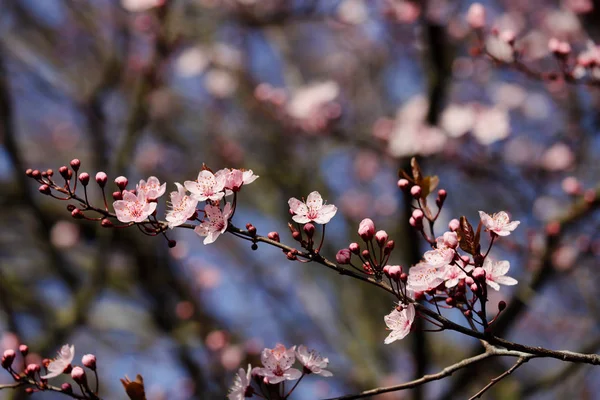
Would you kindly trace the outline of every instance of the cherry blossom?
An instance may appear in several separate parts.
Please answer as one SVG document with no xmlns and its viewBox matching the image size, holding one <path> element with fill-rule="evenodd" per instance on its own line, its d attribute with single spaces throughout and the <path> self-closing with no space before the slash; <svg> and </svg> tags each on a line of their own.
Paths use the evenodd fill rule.
<svg viewBox="0 0 600 400">
<path fill-rule="evenodd" d="M 134 12 L 141 12 L 146 11 L 152 8 L 161 6 L 165 0 L 121 0 L 122 5 L 127 11 Z"/>
<path fill-rule="evenodd" d="M 182 224 L 195 213 L 198 201 L 187 195 L 184 187 L 179 183 L 175 183 L 178 190 L 170 193 L 171 205 L 171 209 L 167 211 L 165 219 L 168 221 L 168 225 L 171 229 Z"/>
<path fill-rule="evenodd" d="M 251 397 L 253 390 L 251 386 L 251 377 L 252 369 L 250 364 L 248 364 L 248 370 L 246 371 L 242 368 L 239 369 L 237 375 L 235 376 L 233 385 L 230 390 L 228 397 L 229 400 L 243 400 L 247 397 Z"/>
<path fill-rule="evenodd" d="M 314 350 L 309 351 L 307 347 L 303 345 L 299 345 L 296 351 L 296 356 L 299 362 L 303 365 L 305 373 L 313 373 L 325 377 L 329 377 L 333 375 L 330 371 L 325 370 L 329 362 L 328 358 L 322 357 L 319 353 Z"/>
<path fill-rule="evenodd" d="M 446 273 L 446 264 L 432 265 L 425 262 L 422 262 L 409 269 L 409 272 L 407 284 L 407 289 L 417 292 L 421 292 L 435 288 L 445 281 L 444 277 Z"/>
<path fill-rule="evenodd" d="M 295 214 L 292 218 L 295 222 L 302 223 L 314 222 L 320 224 L 325 224 L 329 222 L 337 212 L 337 208 L 333 205 L 323 205 L 323 201 L 321 196 L 317 191 L 313 191 L 308 196 L 305 203 L 295 198 L 289 199 L 288 204 L 291 211 Z"/>
<path fill-rule="evenodd" d="M 433 266 L 438 266 L 436 267 L 447 265 L 451 263 L 454 257 L 455 253 L 453 249 L 444 246 L 443 247 L 439 247 L 424 253 L 424 258 L 426 263 Z M 443 245 L 443 238 L 442 243 Z"/>
<path fill-rule="evenodd" d="M 415 315 L 415 309 L 413 304 L 409 304 L 405 306 L 400 311 L 396 308 L 389 314 L 384 317 L 384 320 L 388 328 L 392 331 L 386 338 L 384 342 L 385 344 L 389 344 L 397 340 L 400 340 L 407 336 L 410 331 Z"/>
<path fill-rule="evenodd" d="M 286 349 L 284 345 L 278 343 L 274 349 L 264 349 L 261 355 L 261 360 L 265 368 L 255 368 L 253 371 L 257 374 L 264 377 L 269 384 L 275 384 L 287 380 L 294 380 L 298 379 L 302 376 L 302 372 L 299 370 L 291 367 L 295 361 L 295 350 L 296 346 Z"/>
<path fill-rule="evenodd" d="M 74 357 L 74 345 L 69 346 L 68 344 L 64 344 L 61 348 L 57 355 L 57 357 L 50 362 L 47 367 L 48 373 L 40 377 L 43 379 L 48 379 L 53 378 L 62 374 L 66 368 L 70 365 Z"/>
<path fill-rule="evenodd" d="M 141 223 L 156 210 L 157 205 L 154 201 L 150 203 L 146 201 L 145 192 L 141 191 L 136 195 L 128 191 L 123 191 L 123 200 L 118 200 L 112 203 L 118 220 L 125 223 L 132 222 Z"/>
<path fill-rule="evenodd" d="M 514 221 L 510 222 L 510 219 L 507 213 L 503 211 L 501 211 L 490 216 L 486 213 L 482 211 L 478 211 L 482 222 L 488 231 L 492 232 L 500 236 L 508 236 L 520 223 L 520 221 Z"/>
<path fill-rule="evenodd" d="M 486 283 L 492 288 L 497 291 L 500 289 L 499 284 L 506 285 L 515 285 L 519 282 L 512 277 L 504 276 L 509 271 L 510 267 L 510 263 L 507 261 L 503 261 L 493 262 L 490 258 L 486 258 L 484 262 L 483 267 L 486 273 L 485 277 L 486 279 Z"/>
<path fill-rule="evenodd" d="M 161 184 L 157 177 L 152 176 L 148 178 L 148 181 L 140 180 L 140 181 L 136 188 L 137 193 L 143 192 L 149 201 L 158 199 L 160 197 L 165 193 L 166 189 L 166 183 Z"/>
<path fill-rule="evenodd" d="M 193 198 L 198 201 L 204 201 L 209 200 L 218 201 L 222 199 L 225 194 L 223 190 L 225 186 L 225 178 L 223 174 L 216 176 L 211 172 L 207 170 L 201 170 L 196 181 L 185 181 L 184 185 L 187 190 L 191 192 Z"/>
<path fill-rule="evenodd" d="M 450 288 L 456 286 L 461 279 L 465 279 L 467 276 L 466 272 L 472 271 L 473 267 L 472 265 L 468 265 L 461 269 L 458 265 L 452 264 L 454 265 L 447 265 L 444 270 L 445 272 L 444 276 L 445 282 L 445 287 Z"/>
<path fill-rule="evenodd" d="M 209 219 L 204 221 L 193 230 L 200 236 L 206 236 L 203 242 L 206 245 L 214 242 L 220 235 L 226 231 L 228 224 L 228 220 L 232 214 L 232 208 L 231 203 L 227 203 L 222 212 L 218 206 L 208 205 L 203 209 Z"/>
<path fill-rule="evenodd" d="M 216 172 L 215 177 L 222 179 L 224 179 L 224 186 L 226 190 L 226 196 L 230 195 L 234 192 L 239 192 L 242 186 L 249 184 L 255 181 L 259 176 L 254 174 L 252 170 L 228 169 L 223 169 Z"/>
</svg>

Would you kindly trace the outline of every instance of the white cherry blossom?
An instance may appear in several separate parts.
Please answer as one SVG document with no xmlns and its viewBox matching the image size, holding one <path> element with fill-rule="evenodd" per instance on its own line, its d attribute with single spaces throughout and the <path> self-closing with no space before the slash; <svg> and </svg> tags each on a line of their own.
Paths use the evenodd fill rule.
<svg viewBox="0 0 600 400">
<path fill-rule="evenodd" d="M 160 181 L 154 176 L 149 176 L 148 181 L 142 180 L 136 186 L 136 192 L 138 193 L 143 192 L 145 195 L 147 200 L 156 200 L 164 194 L 166 190 L 166 183 L 160 184 Z"/>
<path fill-rule="evenodd" d="M 62 374 L 66 368 L 70 365 L 74 357 L 74 345 L 69 346 L 68 344 L 64 344 L 61 348 L 57 355 L 57 357 L 50 362 L 47 367 L 48 373 L 39 377 L 43 379 L 48 379 L 53 378 Z"/>
<path fill-rule="evenodd" d="M 329 362 L 328 358 L 322 357 L 319 353 L 314 350 L 309 351 L 307 347 L 303 345 L 299 345 L 296 351 L 296 356 L 299 362 L 304 366 L 305 372 L 312 373 L 325 377 L 329 377 L 333 375 L 330 371 L 325 370 Z"/>
<path fill-rule="evenodd" d="M 187 195 L 184 187 L 179 183 L 175 183 L 178 190 L 170 193 L 171 205 L 171 209 L 167 211 L 165 219 L 167 220 L 169 228 L 171 229 L 184 223 L 195 213 L 198 201 Z"/>
<path fill-rule="evenodd" d="M 409 269 L 409 272 L 407 284 L 407 289 L 417 292 L 423 292 L 429 289 L 435 288 L 445 281 L 444 277 L 446 273 L 446 264 L 437 265 L 432 265 L 425 262 L 422 262 Z"/>
<path fill-rule="evenodd" d="M 192 194 L 192 197 L 198 201 L 204 201 L 209 200 L 218 201 L 222 199 L 225 194 L 223 190 L 225 186 L 225 177 L 222 175 L 216 176 L 211 172 L 207 170 L 201 170 L 196 181 L 185 181 L 184 184 L 185 188 Z"/>
<path fill-rule="evenodd" d="M 492 232 L 500 236 L 508 236 L 511 232 L 515 230 L 520 223 L 520 221 L 511 221 L 507 213 L 503 211 L 490 215 L 482 211 L 479 211 L 481 221 L 488 231 Z"/>
<path fill-rule="evenodd" d="M 320 224 L 325 224 L 329 222 L 337 212 L 337 207 L 331 204 L 323 205 L 323 201 L 321 196 L 317 191 L 313 191 L 308 196 L 305 203 L 295 198 L 289 199 L 288 204 L 291 211 L 295 213 L 295 214 L 292 218 L 295 222 L 302 223 L 314 222 Z"/>
<path fill-rule="evenodd" d="M 483 267 L 486 273 L 486 283 L 497 292 L 500 288 L 499 284 L 512 286 L 517 284 L 519 282 L 517 280 L 511 277 L 505 276 L 510 268 L 510 263 L 507 261 L 493 261 L 489 258 L 486 258 L 484 262 Z"/>
<path fill-rule="evenodd" d="M 397 340 L 400 340 L 407 336 L 410 331 L 415 315 L 415 309 L 413 304 L 409 304 L 405 306 L 404 305 L 401 311 L 396 308 L 389 314 L 384 317 L 384 320 L 387 326 L 391 331 L 384 341 L 385 344 L 389 344 Z"/>
<path fill-rule="evenodd" d="M 242 368 L 239 369 L 237 375 L 235 376 L 233 385 L 230 389 L 228 396 L 228 400 L 243 400 L 246 398 L 246 394 L 249 392 L 251 393 L 253 389 L 250 387 L 251 383 L 251 378 L 252 368 L 250 364 L 248 364 L 248 370 L 246 371 Z"/>
<path fill-rule="evenodd" d="M 150 203 L 146 201 L 145 193 L 143 191 L 135 195 L 128 191 L 123 191 L 123 200 L 118 200 L 113 203 L 117 219 L 122 223 L 134 222 L 138 223 L 142 222 L 156 210 L 157 205 L 154 201 Z"/>
<path fill-rule="evenodd" d="M 220 235 L 226 231 L 228 224 L 228 220 L 231 216 L 232 212 L 232 208 L 231 203 L 227 203 L 222 212 L 218 206 L 207 205 L 204 210 L 208 219 L 204 221 L 193 230 L 199 235 L 206 237 L 203 242 L 206 245 L 214 242 Z"/>
<path fill-rule="evenodd" d="M 287 349 L 281 344 L 277 344 L 275 348 L 271 349 L 265 348 L 261 355 L 261 360 L 263 364 L 264 368 L 256 368 L 252 371 L 257 374 L 264 377 L 269 384 L 275 384 L 287 380 L 294 380 L 298 379 L 302 376 L 302 372 L 296 368 L 291 368 L 295 361 L 295 345 L 288 349 Z"/>
</svg>

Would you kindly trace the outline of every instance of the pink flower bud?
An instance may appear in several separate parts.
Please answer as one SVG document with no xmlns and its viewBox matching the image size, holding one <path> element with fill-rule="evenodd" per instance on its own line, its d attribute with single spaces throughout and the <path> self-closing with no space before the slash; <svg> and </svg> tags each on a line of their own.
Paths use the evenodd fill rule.
<svg viewBox="0 0 600 400">
<path fill-rule="evenodd" d="M 1 364 L 2 368 L 7 368 L 11 366 L 16 356 L 16 352 L 12 349 L 8 349 L 4 351 L 1 361 Z"/>
<path fill-rule="evenodd" d="M 52 177 L 53 175 L 53 170 L 51 169 L 47 169 L 46 174 L 47 176 Z"/>
<path fill-rule="evenodd" d="M 368 249 L 366 249 L 362 251 L 361 256 L 366 259 L 369 259 L 370 257 L 370 253 Z"/>
<path fill-rule="evenodd" d="M 469 264 L 470 260 L 471 261 L 469 256 L 465 255 L 461 256 L 461 259 L 465 265 L 465 266 Z"/>
<path fill-rule="evenodd" d="M 80 384 L 85 384 L 86 382 L 86 376 L 85 372 L 82 367 L 76 366 L 74 366 L 71 372 L 71 376 L 74 381 Z"/>
<path fill-rule="evenodd" d="M 69 175 L 69 171 L 67 167 L 65 166 L 61 166 L 58 171 L 63 178 L 68 179 Z"/>
<path fill-rule="evenodd" d="M 107 218 L 103 218 L 101 221 L 101 226 L 105 228 L 110 228 L 114 226 L 112 222 L 112 221 Z"/>
<path fill-rule="evenodd" d="M 33 173 L 33 170 L 30 168 L 25 171 L 25 172 L 28 177 L 32 177 Z"/>
<path fill-rule="evenodd" d="M 71 212 L 72 217 L 76 219 L 80 219 L 84 218 L 84 214 L 83 213 L 80 209 L 76 208 Z"/>
<path fill-rule="evenodd" d="M 474 279 L 472 277 L 468 276 L 465 279 L 465 284 L 470 286 L 471 285 L 474 283 Z"/>
<path fill-rule="evenodd" d="M 102 188 L 106 185 L 108 178 L 107 174 L 103 172 L 98 172 L 95 177 L 95 179 L 98 185 Z"/>
<path fill-rule="evenodd" d="M 472 29 L 482 29 L 485 25 L 486 15 L 486 11 L 483 5 L 479 3 L 473 3 L 468 10 L 466 18 L 467 22 Z"/>
<path fill-rule="evenodd" d="M 40 365 L 31 363 L 33 364 L 30 364 L 26 366 L 25 372 L 28 376 L 32 376 L 36 373 L 40 371 L 41 369 Z"/>
<path fill-rule="evenodd" d="M 385 265 L 383 269 L 383 273 L 389 278 L 391 278 L 390 275 L 390 268 L 391 266 L 389 265 Z"/>
<path fill-rule="evenodd" d="M 69 394 L 73 392 L 72 387 L 70 383 L 69 383 L 66 382 L 62 384 L 61 387 L 62 392 L 64 392 Z"/>
<path fill-rule="evenodd" d="M 349 264 L 351 260 L 351 253 L 349 249 L 342 249 L 337 252 L 336 257 L 336 261 L 340 264 Z"/>
<path fill-rule="evenodd" d="M 408 274 L 407 274 L 403 272 L 404 273 L 401 273 L 400 277 L 400 281 L 403 281 L 401 282 L 406 283 L 408 278 Z"/>
<path fill-rule="evenodd" d="M 81 182 L 83 186 L 87 186 L 88 183 L 90 178 L 89 174 L 87 172 L 83 172 L 81 173 L 80 173 L 78 178 L 80 182 Z"/>
<path fill-rule="evenodd" d="M 407 179 L 399 179 L 397 183 L 397 185 L 400 189 L 404 191 L 408 190 L 410 183 Z"/>
<path fill-rule="evenodd" d="M 443 235 L 443 240 L 445 245 L 450 248 L 455 249 L 458 245 L 458 238 L 456 233 L 454 232 L 445 232 Z"/>
<path fill-rule="evenodd" d="M 50 195 L 51 194 L 51 190 L 49 186 L 46 184 L 44 184 L 40 186 L 38 190 L 39 190 L 39 192 L 46 195 Z"/>
<path fill-rule="evenodd" d="M 564 178 L 561 185 L 564 192 L 569 195 L 576 195 L 580 194 L 582 190 L 582 186 L 578 179 L 572 176 L 571 176 Z"/>
<path fill-rule="evenodd" d="M 479 289 L 476 283 L 474 283 L 470 285 L 470 288 L 472 292 L 477 293 Z"/>
<path fill-rule="evenodd" d="M 19 352 L 24 356 L 26 356 L 28 354 L 28 350 L 29 350 L 27 345 L 23 344 L 22 343 L 19 347 Z"/>
<path fill-rule="evenodd" d="M 415 219 L 411 216 L 409 219 L 409 224 L 413 227 L 417 227 L 417 223 Z"/>
<path fill-rule="evenodd" d="M 458 219 L 452 219 L 449 223 L 448 228 L 449 226 L 449 230 L 453 232 L 459 229 L 460 225 L 460 223 Z"/>
<path fill-rule="evenodd" d="M 308 238 L 312 238 L 314 234 L 315 230 L 315 226 L 313 224 L 309 223 L 308 223 L 304 225 L 303 229 L 306 234 L 307 234 Z"/>
<path fill-rule="evenodd" d="M 41 175 L 41 172 L 38 170 L 33 170 L 31 174 L 31 177 L 35 179 L 39 179 Z"/>
<path fill-rule="evenodd" d="M 123 198 L 123 195 L 121 191 L 116 191 L 112 193 L 112 196 L 115 201 L 124 199 Z"/>
<path fill-rule="evenodd" d="M 128 179 L 124 176 L 120 176 L 116 178 L 114 182 L 118 186 L 121 191 L 125 189 L 128 183 Z"/>
<path fill-rule="evenodd" d="M 412 216 L 416 221 L 422 220 L 424 216 L 423 210 L 417 209 L 413 211 Z"/>
<path fill-rule="evenodd" d="M 416 199 L 420 198 L 421 196 L 422 190 L 420 186 L 416 185 L 412 187 L 410 191 L 411 195 Z"/>
<path fill-rule="evenodd" d="M 358 243 L 354 242 L 349 245 L 349 250 L 353 253 L 358 255 L 360 251 L 360 246 Z"/>
<path fill-rule="evenodd" d="M 393 240 L 389 240 L 386 244 L 384 250 L 384 254 L 388 254 L 392 252 L 395 246 L 395 242 Z"/>
<path fill-rule="evenodd" d="M 375 238 L 380 247 L 384 246 L 388 239 L 388 234 L 383 230 L 379 230 L 381 231 L 377 231 L 375 235 Z"/>
<path fill-rule="evenodd" d="M 374 223 L 371 219 L 367 218 L 365 218 L 360 222 L 358 232 L 359 236 L 365 241 L 371 241 L 375 233 L 375 227 Z"/>
<path fill-rule="evenodd" d="M 279 242 L 280 242 L 280 237 L 278 233 L 278 232 L 273 231 L 268 233 L 268 238 L 274 241 Z"/>
<path fill-rule="evenodd" d="M 484 280 L 486 275 L 486 271 L 482 268 L 480 267 L 478 267 L 474 269 L 472 275 L 474 279 L 479 280 Z"/>
<path fill-rule="evenodd" d="M 81 163 L 80 160 L 75 158 L 70 161 L 70 165 L 72 169 L 76 172 L 77 172 L 80 167 Z"/>
<path fill-rule="evenodd" d="M 396 281 L 398 281 L 400 278 L 401 273 L 402 275 L 402 267 L 398 265 L 392 265 L 394 266 L 390 266 L 389 272 L 390 278 Z"/>
<path fill-rule="evenodd" d="M 95 355 L 91 354 L 87 354 L 82 357 L 82 364 L 86 367 L 92 370 L 95 370 L 96 368 L 96 359 Z"/>
</svg>

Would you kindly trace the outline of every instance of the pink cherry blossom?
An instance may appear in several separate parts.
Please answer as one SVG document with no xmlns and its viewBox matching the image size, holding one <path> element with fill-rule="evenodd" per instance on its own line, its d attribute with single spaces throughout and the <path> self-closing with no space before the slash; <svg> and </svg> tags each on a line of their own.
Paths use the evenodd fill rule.
<svg viewBox="0 0 600 400">
<path fill-rule="evenodd" d="M 443 246 L 444 247 L 439 247 L 424 253 L 424 258 L 426 263 L 433 266 L 442 266 L 450 264 L 454 258 L 455 252 L 453 249 Z"/>
<path fill-rule="evenodd" d="M 223 174 L 216 176 L 211 172 L 207 170 L 201 170 L 196 181 L 185 181 L 184 185 L 187 190 L 191 192 L 192 198 L 198 201 L 205 201 L 207 200 L 220 201 L 226 193 L 223 192 L 225 185 L 225 177 Z"/>
<path fill-rule="evenodd" d="M 288 349 L 287 350 L 283 344 L 277 344 L 275 348 L 271 349 L 265 348 L 261 355 L 261 360 L 265 368 L 255 368 L 254 373 L 264 377 L 269 384 L 275 384 L 287 380 L 294 380 L 298 379 L 302 376 L 302 372 L 296 368 L 291 368 L 295 361 L 295 345 Z"/>
<path fill-rule="evenodd" d="M 445 267 L 445 272 L 444 276 L 445 282 L 445 287 L 450 288 L 456 286 L 461 279 L 465 279 L 467 276 L 466 272 L 472 271 L 473 267 L 472 265 L 468 265 L 462 269 L 457 265 L 453 264 Z"/>
<path fill-rule="evenodd" d="M 503 211 L 501 211 L 490 216 L 486 213 L 482 211 L 479 211 L 481 221 L 488 231 L 492 232 L 500 236 L 508 236 L 520 223 L 520 221 L 514 221 L 510 222 L 510 219 L 507 213 Z"/>
<path fill-rule="evenodd" d="M 242 186 L 249 184 L 255 181 L 259 176 L 254 174 L 252 170 L 228 169 L 223 169 L 216 172 L 215 177 L 219 178 L 224 179 L 224 186 L 226 190 L 226 195 L 230 195 L 234 192 L 239 192 Z"/>
<path fill-rule="evenodd" d="M 74 357 L 74 345 L 69 346 L 68 344 L 64 344 L 61 348 L 57 355 L 57 357 L 48 364 L 47 369 L 48 373 L 39 377 L 43 379 L 48 379 L 53 378 L 62 374 L 66 368 L 70 365 Z"/>
<path fill-rule="evenodd" d="M 415 309 L 413 304 L 408 304 L 402 308 L 401 312 L 396 308 L 389 314 L 384 317 L 384 320 L 387 326 L 391 331 L 384 341 L 385 344 L 389 344 L 397 340 L 400 340 L 407 336 L 410 331 L 415 315 Z"/>
<path fill-rule="evenodd" d="M 429 289 L 435 288 L 444 282 L 445 270 L 448 264 L 432 265 L 425 262 L 422 262 L 409 269 L 407 285 L 407 289 L 416 292 L 423 292 Z"/>
<path fill-rule="evenodd" d="M 499 284 L 506 285 L 515 285 L 519 282 L 517 280 L 511 277 L 505 276 L 510 268 L 510 263 L 507 261 L 503 261 L 493 262 L 490 258 L 486 258 L 484 262 L 483 267 L 486 273 L 485 278 L 488 285 L 497 291 L 500 289 Z"/>
<path fill-rule="evenodd" d="M 235 376 L 233 385 L 230 390 L 228 396 L 228 400 L 244 400 L 247 396 L 252 394 L 253 390 L 251 386 L 251 377 L 252 369 L 250 364 L 248 364 L 248 370 L 246 371 L 242 368 L 239 369 L 237 375 Z"/>
<path fill-rule="evenodd" d="M 314 350 L 309 351 L 307 347 L 301 344 L 296 351 L 296 356 L 298 360 L 303 366 L 306 373 L 313 373 L 325 377 L 329 377 L 333 375 L 330 371 L 325 370 L 329 362 L 328 358 L 322 357 L 319 353 Z"/>
<path fill-rule="evenodd" d="M 292 218 L 295 222 L 302 223 L 314 222 L 320 224 L 325 224 L 329 222 L 337 212 L 337 208 L 333 205 L 323 205 L 323 201 L 321 196 L 317 191 L 313 191 L 308 196 L 305 203 L 295 198 L 289 199 L 288 204 L 291 211 L 295 213 L 295 214 Z"/>
<path fill-rule="evenodd" d="M 204 210 L 208 219 L 204 221 L 193 230 L 200 236 L 206 236 L 203 242 L 206 245 L 214 242 L 220 235 L 226 231 L 228 224 L 228 219 L 231 217 L 232 211 L 231 203 L 227 203 L 221 213 L 219 206 L 207 205 Z"/>
<path fill-rule="evenodd" d="M 171 209 L 167 211 L 165 219 L 168 221 L 168 225 L 171 229 L 182 224 L 195 213 L 198 201 L 187 195 L 184 187 L 179 183 L 175 183 L 178 190 L 170 193 L 171 205 Z"/>
<path fill-rule="evenodd" d="M 128 191 L 123 191 L 123 200 L 118 200 L 112 203 L 118 220 L 125 223 L 132 222 L 141 223 L 156 210 L 157 205 L 154 201 L 150 203 L 146 201 L 145 192 L 141 191 L 136 195 Z"/>
<path fill-rule="evenodd" d="M 161 184 L 157 177 L 152 176 L 148 178 L 148 181 L 140 180 L 139 184 L 136 187 L 136 192 L 138 193 L 143 192 L 145 195 L 147 200 L 156 200 L 164 194 L 166 190 L 166 183 Z"/>
</svg>

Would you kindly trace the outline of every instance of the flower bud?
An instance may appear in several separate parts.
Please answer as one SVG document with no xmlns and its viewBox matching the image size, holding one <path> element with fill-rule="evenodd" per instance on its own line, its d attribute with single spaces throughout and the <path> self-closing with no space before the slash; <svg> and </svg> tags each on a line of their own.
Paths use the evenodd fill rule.
<svg viewBox="0 0 600 400">
<path fill-rule="evenodd" d="M 454 306 L 456 303 L 455 299 L 452 297 L 447 297 L 445 300 L 446 304 L 449 306 Z"/>
<path fill-rule="evenodd" d="M 479 267 L 478 267 L 474 269 L 472 275 L 474 279 L 479 280 L 485 280 L 486 272 L 483 268 Z"/>
<path fill-rule="evenodd" d="M 31 363 L 32 364 L 28 364 L 25 370 L 26 375 L 31 376 L 33 376 L 41 370 L 41 369 L 40 365 Z"/>
<path fill-rule="evenodd" d="M 438 192 L 438 196 L 436 200 L 436 205 L 440 208 L 442 207 L 447 196 L 447 193 L 445 189 L 440 189 Z"/>
<path fill-rule="evenodd" d="M 454 232 L 459 229 L 460 225 L 460 223 L 458 219 L 452 219 L 449 223 L 449 225 L 448 226 L 450 231 Z"/>
<path fill-rule="evenodd" d="M 387 241 L 388 239 L 388 235 L 384 230 L 380 230 L 376 232 L 375 237 L 376 240 L 380 247 L 383 247 Z"/>
<path fill-rule="evenodd" d="M 81 163 L 80 160 L 75 158 L 70 161 L 70 165 L 72 169 L 76 172 L 77 172 L 80 167 Z"/>
<path fill-rule="evenodd" d="M 31 174 L 31 177 L 35 179 L 39 179 L 41 177 L 41 173 L 40 171 L 36 169 L 37 170 L 33 170 Z"/>
<path fill-rule="evenodd" d="M 64 179 L 68 179 L 69 177 L 69 169 L 65 166 L 61 166 L 58 170 L 60 174 Z"/>
<path fill-rule="evenodd" d="M 468 276 L 465 279 L 465 284 L 470 286 L 471 285 L 474 283 L 474 279 L 472 277 Z"/>
<path fill-rule="evenodd" d="M 397 183 L 397 185 L 400 189 L 404 191 L 408 190 L 410 183 L 407 179 L 399 179 Z"/>
<path fill-rule="evenodd" d="M 473 293 L 477 293 L 479 289 L 478 285 L 475 283 L 474 283 L 470 285 L 470 288 Z"/>
<path fill-rule="evenodd" d="M 367 218 L 365 218 L 360 222 L 358 232 L 359 236 L 365 241 L 371 241 L 375 233 L 375 227 L 374 223 L 371 219 Z"/>
<path fill-rule="evenodd" d="M 297 241 L 301 241 L 302 240 L 302 236 L 300 232 L 298 231 L 294 231 L 292 234 L 292 238 Z"/>
<path fill-rule="evenodd" d="M 96 368 L 96 359 L 95 355 L 91 354 L 87 354 L 82 357 L 82 364 L 86 367 L 92 370 L 95 370 Z"/>
<path fill-rule="evenodd" d="M 80 209 L 76 208 L 71 212 L 72 217 L 76 219 L 80 219 L 84 218 L 84 214 L 83 213 Z"/>
<path fill-rule="evenodd" d="M 83 172 L 79 174 L 78 178 L 82 185 L 86 187 L 89 182 L 90 177 L 89 174 L 87 172 Z"/>
<path fill-rule="evenodd" d="M 1 359 L 1 366 L 6 369 L 11 366 L 16 356 L 16 352 L 12 349 L 8 349 L 6 350 L 5 350 Z"/>
<path fill-rule="evenodd" d="M 76 366 L 72 368 L 71 375 L 71 376 L 73 380 L 77 383 L 82 385 L 86 383 L 86 376 L 85 372 L 82 367 Z"/>
<path fill-rule="evenodd" d="M 395 246 L 395 242 L 393 240 L 389 240 L 386 244 L 384 248 L 384 254 L 386 255 L 390 254 L 393 250 Z"/>
<path fill-rule="evenodd" d="M 479 3 L 473 3 L 468 10 L 466 20 L 469 25 L 472 29 L 482 29 L 485 25 L 486 15 L 486 11 L 483 5 Z"/>
<path fill-rule="evenodd" d="M 391 266 L 389 265 L 385 265 L 383 269 L 383 273 L 389 278 L 391 278 L 390 273 L 390 268 Z"/>
<path fill-rule="evenodd" d="M 458 238 L 456 233 L 454 232 L 445 232 L 443 235 L 444 246 L 445 245 L 450 248 L 455 249 L 458 245 Z"/>
<path fill-rule="evenodd" d="M 170 239 L 169 241 L 168 239 L 168 246 L 169 248 L 173 248 L 176 247 L 177 243 L 175 240 Z"/>
<path fill-rule="evenodd" d="M 389 273 L 390 278 L 396 281 L 398 281 L 400 278 L 401 273 L 402 275 L 402 267 L 398 265 L 392 265 L 394 266 L 390 266 Z"/>
<path fill-rule="evenodd" d="M 368 249 L 366 249 L 361 252 L 361 256 L 366 259 L 369 259 L 370 257 L 370 253 Z"/>
<path fill-rule="evenodd" d="M 38 190 L 39 190 L 39 192 L 46 195 L 50 195 L 51 194 L 51 190 L 49 186 L 46 184 L 44 184 L 40 186 Z"/>
<path fill-rule="evenodd" d="M 28 177 L 32 177 L 33 173 L 33 170 L 30 168 L 26 170 L 25 173 Z"/>
<path fill-rule="evenodd" d="M 342 249 L 338 251 L 336 255 L 336 259 L 337 263 L 342 264 L 349 264 L 351 260 L 351 253 L 349 249 Z"/>
<path fill-rule="evenodd" d="M 274 241 L 279 242 L 280 242 L 280 237 L 278 233 L 279 232 L 273 231 L 271 232 L 269 232 L 267 236 L 268 236 L 268 238 Z"/>
<path fill-rule="evenodd" d="M 22 343 L 19 347 L 19 350 L 23 357 L 27 356 L 29 350 L 27 345 L 23 344 Z"/>
<path fill-rule="evenodd" d="M 111 220 L 107 218 L 103 218 L 101 221 L 101 226 L 105 228 L 110 228 L 114 226 Z"/>
<path fill-rule="evenodd" d="M 73 392 L 73 391 L 72 387 L 70 383 L 65 382 L 65 383 L 62 384 L 61 387 L 62 392 L 69 394 Z"/>
<path fill-rule="evenodd" d="M 406 283 L 408 279 L 408 274 L 407 274 L 403 272 L 403 273 L 400 274 L 400 281 L 403 281 L 401 282 Z"/>
<path fill-rule="evenodd" d="M 352 243 L 350 243 L 349 248 L 350 251 L 355 254 L 358 255 L 360 251 L 360 246 L 358 243 L 354 242 Z"/>
<path fill-rule="evenodd" d="M 123 199 L 123 195 L 121 191 L 116 191 L 112 193 L 112 196 L 115 201 L 121 200 Z"/>
<path fill-rule="evenodd" d="M 290 260 L 295 260 L 297 259 L 296 255 L 292 252 L 291 251 L 286 253 L 286 257 Z"/>
<path fill-rule="evenodd" d="M 421 187 L 417 185 L 414 185 L 410 190 L 411 195 L 416 199 L 418 199 L 421 197 L 422 191 Z"/>
<path fill-rule="evenodd" d="M 255 236 L 257 231 L 255 227 L 250 223 L 247 223 L 246 226 L 246 228 L 251 236 Z"/>
<path fill-rule="evenodd" d="M 124 176 L 120 176 L 116 178 L 114 182 L 118 186 L 121 191 L 125 189 L 128 183 L 128 179 Z"/>
<path fill-rule="evenodd" d="M 303 229 L 309 239 L 313 237 L 315 231 L 315 227 L 312 223 L 308 223 L 304 225 Z"/>
<path fill-rule="evenodd" d="M 498 308 L 499 312 L 501 312 L 505 309 L 507 305 L 505 301 L 500 301 L 498 304 Z"/>
<path fill-rule="evenodd" d="M 102 188 L 104 188 L 107 182 L 108 178 L 107 174 L 103 172 L 98 172 L 95 177 L 95 179 L 98 185 Z"/>
</svg>

